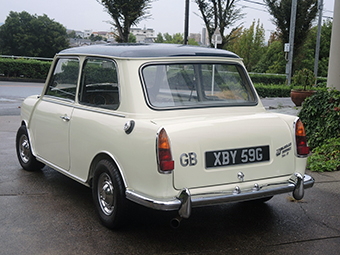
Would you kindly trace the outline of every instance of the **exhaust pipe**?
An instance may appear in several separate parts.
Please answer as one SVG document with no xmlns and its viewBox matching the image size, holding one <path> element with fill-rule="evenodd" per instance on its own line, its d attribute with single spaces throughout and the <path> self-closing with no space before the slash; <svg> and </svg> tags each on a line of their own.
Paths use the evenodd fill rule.
<svg viewBox="0 0 340 255">
<path fill-rule="evenodd" d="M 174 229 L 178 229 L 180 226 L 180 222 L 181 224 L 182 217 L 178 216 L 179 217 L 173 218 L 170 222 L 170 226 Z"/>
<path fill-rule="evenodd" d="M 295 185 L 295 187 L 293 193 L 293 197 L 297 200 L 301 200 L 303 198 L 304 194 L 304 183 L 303 176 L 301 174 L 297 173 L 295 175 L 297 179 Z"/>
</svg>

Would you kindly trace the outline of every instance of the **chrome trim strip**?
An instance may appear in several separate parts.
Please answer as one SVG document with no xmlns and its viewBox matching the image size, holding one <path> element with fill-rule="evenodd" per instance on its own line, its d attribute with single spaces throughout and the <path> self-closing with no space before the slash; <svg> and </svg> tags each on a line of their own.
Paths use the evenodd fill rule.
<svg viewBox="0 0 340 255">
<path fill-rule="evenodd" d="M 231 202 L 238 202 L 256 199 L 289 192 L 293 192 L 296 186 L 295 187 L 296 179 L 290 179 L 289 181 L 282 183 L 275 183 L 262 186 L 257 190 L 252 188 L 248 190 L 240 190 L 240 193 L 235 193 L 234 190 L 190 195 L 190 190 L 184 189 L 179 192 L 178 196 L 168 199 L 167 198 L 161 199 L 139 193 L 131 189 L 126 188 L 126 198 L 141 205 L 154 209 L 167 211 L 180 210 L 181 215 L 185 216 L 186 218 L 190 216 L 191 207 L 209 206 Z M 304 189 L 311 188 L 314 184 L 314 179 L 308 175 L 304 175 L 303 184 Z M 296 177 L 294 174 L 292 178 Z"/>
<path fill-rule="evenodd" d="M 220 193 L 210 194 L 194 195 L 191 197 L 192 201 L 193 207 L 198 207 L 202 206 L 215 205 L 228 202 L 238 202 L 256 199 L 259 198 L 271 196 L 294 191 L 296 186 L 295 185 L 295 181 L 292 180 L 287 183 L 268 184 L 268 185 L 260 187 L 260 191 L 256 191 L 253 189 L 247 190 L 243 190 L 238 194 L 231 192 Z M 314 184 L 314 179 L 308 175 L 304 175 L 304 189 L 311 188 Z"/>
<path fill-rule="evenodd" d="M 41 98 L 42 101 L 53 103 L 61 105 L 73 107 L 74 102 L 76 101 L 68 99 L 65 98 L 55 97 L 47 95 L 43 95 Z"/>
<path fill-rule="evenodd" d="M 179 209 L 181 205 L 181 201 L 175 197 L 171 199 L 163 198 L 165 199 L 154 198 L 150 196 L 143 194 L 137 192 L 128 188 L 127 187 L 125 194 L 126 194 L 126 198 L 136 203 L 153 209 L 167 211 L 177 210 Z"/>
<path fill-rule="evenodd" d="M 83 106 L 79 105 L 75 105 L 74 108 L 77 109 L 93 112 L 98 113 L 109 115 L 117 117 L 126 118 L 126 115 L 112 112 L 107 111 L 100 109 L 93 109 Z"/>
<path fill-rule="evenodd" d="M 36 159 L 41 162 L 57 171 L 63 174 L 80 183 L 86 186 L 90 187 L 90 186 L 86 181 L 86 180 L 81 179 L 76 176 L 71 174 L 66 170 L 50 162 L 45 160 L 42 158 L 38 156 L 36 156 Z"/>
<path fill-rule="evenodd" d="M 75 102 L 71 100 L 67 99 L 62 99 L 54 97 L 46 96 L 45 96 L 40 99 L 43 101 L 58 104 L 60 105 L 73 107 L 73 108 L 87 111 L 104 114 L 113 116 L 118 117 L 124 118 L 127 117 L 123 114 L 116 113 L 112 112 L 106 111 L 103 109 L 94 109 L 80 105 L 76 105 L 74 104 Z M 50 97 L 51 98 L 46 98 L 46 97 Z"/>
</svg>

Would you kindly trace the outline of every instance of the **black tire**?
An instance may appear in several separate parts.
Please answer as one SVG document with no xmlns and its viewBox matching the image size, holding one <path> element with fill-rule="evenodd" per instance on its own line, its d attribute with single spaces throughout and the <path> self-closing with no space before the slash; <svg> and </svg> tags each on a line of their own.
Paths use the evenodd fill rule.
<svg viewBox="0 0 340 255">
<path fill-rule="evenodd" d="M 112 162 L 108 160 L 104 159 L 99 161 L 95 169 L 92 188 L 92 193 L 95 206 L 96 210 L 103 225 L 111 229 L 116 229 L 122 226 L 124 222 L 124 216 L 127 209 L 127 202 L 125 196 L 125 188 L 120 174 L 118 170 Z"/>
<path fill-rule="evenodd" d="M 24 170 L 29 171 L 35 171 L 40 170 L 46 165 L 42 163 L 36 160 L 36 159 L 32 153 L 31 146 L 28 135 L 26 127 L 23 125 L 18 129 L 16 137 L 16 150 L 18 159 L 20 164 Z"/>
</svg>

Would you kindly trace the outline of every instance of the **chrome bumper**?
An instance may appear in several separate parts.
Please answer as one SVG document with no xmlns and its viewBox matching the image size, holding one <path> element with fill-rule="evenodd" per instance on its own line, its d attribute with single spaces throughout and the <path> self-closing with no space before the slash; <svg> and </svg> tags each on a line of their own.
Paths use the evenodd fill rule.
<svg viewBox="0 0 340 255">
<path fill-rule="evenodd" d="M 126 196 L 129 200 L 150 208 L 167 211 L 178 210 L 180 216 L 187 219 L 191 213 L 191 208 L 196 207 L 215 205 L 231 202 L 237 202 L 257 199 L 289 192 L 293 192 L 293 197 L 298 200 L 302 199 L 304 195 L 304 189 L 311 188 L 314 184 L 314 180 L 310 175 L 306 175 L 294 174 L 290 180 L 284 183 L 280 183 L 268 184 L 263 186 L 255 185 L 251 190 L 241 190 L 237 185 L 234 191 L 224 191 L 211 193 L 197 194 L 191 195 L 189 189 L 182 189 L 177 196 L 171 199 L 165 199 L 153 198 L 136 192 L 130 189 L 126 189 Z"/>
</svg>

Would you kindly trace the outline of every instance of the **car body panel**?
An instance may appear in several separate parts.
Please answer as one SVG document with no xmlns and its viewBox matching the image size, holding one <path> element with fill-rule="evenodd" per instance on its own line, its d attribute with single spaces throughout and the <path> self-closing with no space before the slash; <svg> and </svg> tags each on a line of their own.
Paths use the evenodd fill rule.
<svg viewBox="0 0 340 255">
<path fill-rule="evenodd" d="M 213 201 L 220 201 L 221 194 L 233 194 L 238 190 L 243 190 L 248 192 L 246 197 L 240 196 L 240 201 L 271 194 L 278 194 L 277 188 L 257 195 L 251 194 L 253 187 L 267 188 L 280 186 L 280 192 L 293 189 L 302 182 L 305 174 L 306 157 L 297 156 L 294 127 L 298 117 L 266 112 L 252 84 L 241 60 L 234 54 L 226 51 L 191 47 L 150 45 L 146 46 L 112 46 L 106 45 L 65 50 L 56 55 L 41 96 L 29 96 L 23 103 L 21 110 L 22 123 L 25 123 L 30 138 L 32 151 L 38 160 L 85 185 L 92 186 L 93 170 L 98 158 L 109 158 L 119 170 L 125 186 L 127 199 L 154 208 L 164 210 L 177 210 L 186 203 L 179 197 L 188 197 L 197 205 L 202 206 L 200 197 L 209 198 L 218 194 Z M 250 86 L 249 93 L 253 93 L 254 100 L 249 104 L 224 105 L 212 104 L 165 108 L 155 106 L 149 97 L 147 83 L 143 76 L 143 68 L 152 65 L 169 65 L 173 63 L 181 64 L 186 63 L 197 67 L 202 63 L 221 65 L 226 64 L 235 64 L 241 70 L 244 81 Z M 116 109 L 110 109 L 97 105 L 88 104 L 81 101 L 82 85 L 86 79 L 83 75 L 86 60 L 95 58 L 102 60 L 112 62 L 117 73 L 115 84 L 119 98 Z M 79 75 L 74 100 L 66 100 L 46 94 L 50 86 L 54 68 L 60 58 L 73 58 L 79 60 Z M 157 136 L 161 129 L 165 130 L 169 138 L 174 165 L 174 170 L 164 173 L 159 171 L 157 151 Z M 126 132 L 125 127 L 131 120 L 135 124 L 131 132 Z M 221 199 L 225 201 L 237 201 L 237 196 Z M 313 180 L 306 178 L 309 182 L 306 187 L 312 186 Z"/>
<path fill-rule="evenodd" d="M 185 187 L 191 188 L 215 185 L 220 185 L 232 182 L 238 182 L 237 174 L 241 171 L 245 176 L 244 181 L 253 180 L 285 175 L 289 175 L 294 167 L 294 153 L 292 150 L 292 135 L 287 123 L 275 115 L 263 114 L 252 114 L 228 116 L 223 117 L 217 116 L 202 116 L 194 118 L 187 117 L 182 120 L 178 119 L 178 124 L 172 124 L 170 119 L 167 124 L 163 124 L 169 134 L 172 145 L 172 151 L 175 159 L 174 182 L 174 186 L 178 189 Z M 249 162 L 245 164 L 232 164 L 233 158 L 230 153 L 226 153 L 223 164 L 222 153 L 216 154 L 220 156 L 216 159 L 216 167 L 206 167 L 205 153 L 211 151 L 220 151 L 231 150 L 235 153 L 236 149 L 243 148 L 249 148 L 268 145 L 270 149 L 269 154 L 271 160 L 263 162 Z M 182 166 L 181 161 L 181 157 L 186 160 L 190 157 L 181 154 L 188 154 L 194 152 L 196 161 Z M 288 144 L 290 149 L 284 157 L 275 155 L 277 149 Z M 230 161 L 229 166 L 224 166 L 227 162 Z M 279 138 L 275 135 L 280 132 Z M 292 122 L 296 118 L 292 117 Z"/>
<path fill-rule="evenodd" d="M 36 105 L 30 121 L 30 133 L 36 156 L 41 157 L 48 161 L 53 162 L 58 166 L 68 171 L 70 166 L 69 151 L 69 131 L 70 125 L 69 121 L 63 120 L 64 117 L 69 118 L 72 116 L 73 108 L 73 103 L 63 102 L 55 100 L 39 100 Z"/>
</svg>

